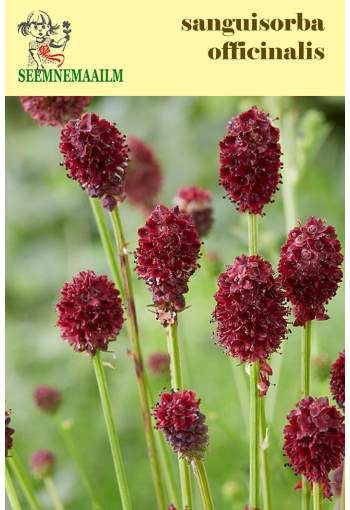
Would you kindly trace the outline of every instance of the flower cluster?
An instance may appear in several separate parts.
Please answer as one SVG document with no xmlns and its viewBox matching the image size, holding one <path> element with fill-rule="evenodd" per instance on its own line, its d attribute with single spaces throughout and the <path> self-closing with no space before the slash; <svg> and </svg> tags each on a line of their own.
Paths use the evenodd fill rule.
<svg viewBox="0 0 350 510">
<path fill-rule="evenodd" d="M 300 401 L 296 406 L 296 410 L 292 410 L 287 416 L 288 423 L 284 428 L 285 443 L 283 448 L 290 461 L 286 465 L 291 467 L 298 474 L 302 474 L 310 482 L 322 482 L 325 495 L 331 500 L 330 483 L 328 477 L 330 471 L 338 468 L 341 464 L 345 449 L 345 432 L 344 419 L 334 405 L 330 407 L 327 396 L 314 400 L 310 395 Z"/>
<path fill-rule="evenodd" d="M 169 354 L 166 352 L 156 352 L 152 354 L 151 354 L 148 361 L 148 365 L 150 369 L 151 372 L 156 375 L 164 375 L 169 373 Z"/>
<path fill-rule="evenodd" d="M 34 393 L 34 400 L 36 404 L 39 409 L 45 412 L 54 413 L 58 409 L 61 404 L 62 397 L 59 391 L 53 387 L 49 386 L 40 385 L 35 388 Z"/>
<path fill-rule="evenodd" d="M 125 137 L 121 135 L 118 129 L 107 121 L 99 118 L 97 114 L 86 114 L 78 119 L 69 121 L 61 133 L 60 151 L 64 156 L 64 165 L 69 172 L 67 176 L 79 182 L 80 186 L 88 191 L 89 196 L 96 198 L 103 198 L 102 205 L 110 211 L 114 210 L 118 201 L 122 202 L 125 198 L 126 167 L 128 163 L 128 148 L 125 142 Z"/>
<path fill-rule="evenodd" d="M 14 429 L 9 426 L 11 420 L 10 416 L 11 410 L 7 411 L 5 409 L 5 457 L 8 457 L 9 450 L 11 450 L 13 446 L 13 437 L 12 437 L 15 431 Z"/>
<path fill-rule="evenodd" d="M 253 362 L 259 359 L 267 359 L 272 353 L 276 352 L 288 331 L 286 318 L 288 311 L 284 304 L 284 295 L 275 278 L 271 264 L 259 255 L 248 256 L 242 255 L 234 260 L 233 266 L 226 266 L 226 272 L 221 274 L 217 282 L 219 289 L 214 296 L 217 303 L 212 316 L 212 322 L 217 322 L 216 335 L 218 339 L 217 344 L 223 347 L 226 354 L 236 357 L 242 362 Z"/>
<path fill-rule="evenodd" d="M 161 167 L 152 150 L 147 144 L 135 137 L 127 135 L 126 142 L 130 150 L 129 156 L 130 160 L 128 165 L 125 188 L 127 199 L 132 203 L 139 208 L 142 213 L 148 216 L 159 202 L 157 197 L 162 185 L 162 178 Z"/>
<path fill-rule="evenodd" d="M 157 421 L 156 428 L 162 431 L 167 441 L 174 451 L 180 454 L 180 456 L 190 462 L 194 459 L 203 460 L 204 454 L 207 450 L 209 439 L 207 433 L 209 428 L 205 424 L 205 416 L 200 412 L 199 408 L 200 400 L 196 396 L 194 392 L 183 389 L 181 392 L 173 390 L 170 393 L 164 392 L 160 394 L 161 398 L 160 402 L 156 404 L 153 410 L 153 416 Z"/>
<path fill-rule="evenodd" d="M 119 291 L 115 288 L 114 283 L 108 280 L 106 276 L 96 276 L 94 271 L 81 272 L 70 283 L 66 282 L 61 292 L 62 296 L 56 307 L 59 317 L 57 324 L 61 330 L 61 337 L 74 347 L 74 351 L 86 351 L 91 355 L 95 355 L 98 349 L 107 350 L 109 341 L 114 340 L 120 331 L 124 321 L 122 303 Z"/>
<path fill-rule="evenodd" d="M 146 282 L 153 295 L 153 302 L 156 307 L 166 312 L 170 309 L 176 312 L 185 309 L 185 300 L 183 295 L 188 291 L 188 280 L 198 267 L 197 260 L 199 256 L 200 244 L 191 215 L 187 214 L 182 214 L 177 206 L 170 210 L 161 204 L 152 213 L 147 220 L 145 226 L 138 229 L 139 243 L 135 255 L 137 265 L 136 267 L 138 275 Z"/>
<path fill-rule="evenodd" d="M 188 213 L 192 216 L 195 226 L 197 232 L 200 238 L 207 235 L 213 224 L 213 215 L 212 217 L 213 210 L 211 206 L 211 192 L 208 190 L 199 188 L 198 186 L 192 186 L 188 187 L 184 187 L 179 189 L 175 198 L 174 199 L 174 203 L 179 206 L 180 211 L 184 213 Z"/>
<path fill-rule="evenodd" d="M 294 326 L 304 326 L 306 322 L 314 319 L 323 320 L 330 318 L 325 312 L 324 305 L 335 295 L 343 275 L 340 267 L 344 256 L 340 253 L 341 247 L 334 228 L 326 224 L 326 220 L 320 220 L 310 215 L 304 227 L 298 219 L 299 226 L 289 232 L 286 243 L 281 250 L 280 260 L 278 268 L 280 275 L 280 281 L 287 297 L 293 305 L 293 311 L 295 318 Z"/>
<path fill-rule="evenodd" d="M 54 455 L 50 452 L 46 450 L 39 450 L 32 454 L 30 461 L 30 468 L 33 476 L 39 479 L 42 479 L 48 476 L 51 476 L 54 470 L 55 466 L 55 459 Z"/>
<path fill-rule="evenodd" d="M 39 125 L 61 126 L 62 124 L 66 124 L 68 120 L 77 118 L 82 115 L 84 110 L 88 105 L 93 96 L 19 96 L 22 105 L 25 111 L 30 114 L 33 119 L 37 121 Z"/>
<path fill-rule="evenodd" d="M 231 201 L 235 203 L 239 212 L 250 212 L 254 214 L 262 214 L 263 207 L 270 202 L 276 191 L 281 177 L 279 172 L 282 166 L 280 159 L 281 151 L 279 140 L 279 129 L 274 127 L 271 120 L 267 114 L 253 106 L 251 109 L 230 120 L 227 125 L 227 133 L 220 143 L 221 152 L 220 157 L 220 181 Z"/>
<path fill-rule="evenodd" d="M 337 360 L 332 366 L 331 374 L 330 389 L 334 399 L 339 407 L 345 412 L 345 348 L 342 353 L 341 351 Z"/>
</svg>

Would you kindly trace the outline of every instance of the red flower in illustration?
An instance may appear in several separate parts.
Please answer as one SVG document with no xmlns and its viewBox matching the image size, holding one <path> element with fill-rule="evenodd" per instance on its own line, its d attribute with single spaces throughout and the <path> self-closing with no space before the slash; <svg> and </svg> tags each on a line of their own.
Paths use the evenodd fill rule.
<svg viewBox="0 0 350 510">
<path fill-rule="evenodd" d="M 334 399 L 339 407 L 345 412 L 345 348 L 342 353 L 341 351 L 337 360 L 332 366 L 331 374 L 330 389 Z"/>
<path fill-rule="evenodd" d="M 207 235 L 212 226 L 213 220 L 211 202 L 211 192 L 208 190 L 200 188 L 197 186 L 191 186 L 189 187 L 184 187 L 179 189 L 174 200 L 175 204 L 179 206 L 180 211 L 184 213 L 188 213 L 192 216 L 195 226 L 197 232 L 200 238 Z"/>
<path fill-rule="evenodd" d="M 33 119 L 37 121 L 39 125 L 62 126 L 62 124 L 66 124 L 70 119 L 74 119 L 81 116 L 88 105 L 93 96 L 19 96 L 22 105 L 25 111 L 30 114 Z"/>
</svg>

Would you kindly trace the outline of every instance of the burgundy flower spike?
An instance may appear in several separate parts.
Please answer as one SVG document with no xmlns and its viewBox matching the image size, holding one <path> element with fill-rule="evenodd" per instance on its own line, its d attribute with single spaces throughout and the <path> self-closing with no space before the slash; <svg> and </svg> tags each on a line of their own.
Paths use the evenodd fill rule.
<svg viewBox="0 0 350 510">
<path fill-rule="evenodd" d="M 258 255 L 249 256 L 241 255 L 234 260 L 233 266 L 226 266 L 226 272 L 220 275 L 218 282 L 219 289 L 214 296 L 217 303 L 213 316 L 212 322 L 217 322 L 216 335 L 218 339 L 217 344 L 223 347 L 226 354 L 239 358 L 240 362 L 253 362 L 259 359 L 267 359 L 272 353 L 276 352 L 288 332 L 286 318 L 288 311 L 284 304 L 284 295 L 276 280 L 270 263 Z M 263 383 L 267 383 L 266 375 L 271 375 L 266 368 Z"/>
<path fill-rule="evenodd" d="M 39 125 L 61 126 L 70 120 L 81 116 L 84 110 L 88 105 L 93 96 L 19 96 L 22 105 L 25 111 L 30 114 L 33 119 L 37 121 Z"/>
<path fill-rule="evenodd" d="M 178 189 L 177 195 L 174 200 L 174 203 L 179 206 L 180 211 L 183 213 L 188 213 L 192 216 L 199 238 L 207 235 L 212 226 L 213 220 L 211 202 L 211 192 L 208 190 L 199 188 L 198 186 L 192 186 Z"/>
<path fill-rule="evenodd" d="M 286 243 L 281 249 L 280 262 L 278 268 L 280 275 L 279 279 L 287 297 L 293 305 L 293 311 L 295 318 L 294 326 L 304 326 L 306 322 L 314 319 L 325 320 L 329 318 L 325 311 L 324 305 L 335 295 L 343 275 L 340 267 L 344 256 L 340 253 L 341 247 L 334 228 L 325 222 L 310 215 L 304 227 L 298 219 L 299 226 L 289 232 Z"/>
<path fill-rule="evenodd" d="M 177 206 L 170 210 L 161 204 L 152 213 L 147 220 L 145 226 L 138 229 L 139 243 L 135 256 L 137 265 L 136 269 L 138 274 L 147 284 L 153 295 L 153 302 L 156 307 L 159 319 L 165 327 L 169 322 L 173 321 L 172 314 L 185 309 L 185 300 L 183 296 L 188 290 L 187 282 L 198 267 L 197 260 L 199 258 L 200 244 L 191 215 L 187 214 L 182 214 Z"/>
<path fill-rule="evenodd" d="M 11 420 L 10 416 L 11 410 L 7 411 L 5 409 L 5 457 L 8 457 L 9 450 L 11 450 L 13 446 L 13 437 L 12 437 L 15 431 L 15 430 L 10 427 L 9 425 Z"/>
<path fill-rule="evenodd" d="M 167 441 L 172 448 L 174 452 L 180 453 L 181 457 L 185 459 L 190 463 L 193 459 L 202 460 L 209 444 L 209 439 L 207 433 L 209 428 L 205 424 L 205 415 L 201 413 L 199 409 L 200 399 L 196 399 L 196 394 L 192 391 L 183 390 L 181 392 L 173 390 L 169 393 L 165 392 L 160 394 L 161 398 L 160 403 L 156 404 L 153 410 L 153 416 L 157 420 L 156 428 L 162 431 Z"/>
<path fill-rule="evenodd" d="M 60 392 L 53 387 L 49 386 L 40 385 L 35 388 L 34 393 L 34 400 L 38 408 L 44 412 L 53 413 L 58 409 L 61 404 L 62 397 Z"/>
<path fill-rule="evenodd" d="M 339 357 L 336 361 L 332 366 L 331 374 L 330 389 L 333 396 L 338 405 L 343 411 L 345 414 L 345 349 L 339 353 Z"/>
<path fill-rule="evenodd" d="M 344 418 L 334 406 L 330 406 L 327 397 L 323 397 L 316 400 L 309 396 L 298 402 L 296 410 L 292 410 L 287 416 L 289 424 L 285 426 L 284 431 L 285 442 L 283 448 L 290 461 L 286 465 L 291 467 L 297 474 L 302 474 L 309 482 L 323 482 L 324 493 L 329 500 L 331 497 L 330 482 L 328 476 L 331 471 L 338 468 L 341 464 L 345 450 L 345 433 Z"/>
<path fill-rule="evenodd" d="M 31 457 L 30 462 L 30 468 L 33 476 L 39 479 L 42 479 L 48 476 L 51 476 L 54 470 L 55 466 L 55 459 L 54 455 L 50 452 L 46 450 L 39 450 L 34 453 Z"/>
<path fill-rule="evenodd" d="M 114 283 L 109 281 L 106 276 L 96 276 L 93 271 L 81 272 L 70 283 L 66 282 L 61 292 L 62 296 L 56 307 L 59 317 L 57 325 L 61 330 L 61 338 L 73 346 L 75 351 L 86 351 L 91 355 L 95 355 L 98 349 L 107 350 L 109 341 L 114 340 L 120 331 L 124 321 L 122 303 L 119 291 L 115 288 Z"/>
<path fill-rule="evenodd" d="M 79 182 L 80 186 L 88 191 L 89 196 L 95 198 L 104 198 L 102 202 L 104 208 L 113 211 L 118 201 L 122 202 L 125 198 L 125 187 L 126 173 L 125 169 L 128 163 L 128 148 L 123 137 L 115 126 L 93 114 L 86 114 L 81 118 L 69 121 L 66 127 L 61 130 L 61 138 L 60 149 L 65 158 L 64 165 L 69 172 L 67 176 Z"/>
<path fill-rule="evenodd" d="M 129 156 L 130 160 L 128 165 L 125 188 L 127 199 L 132 203 L 139 208 L 142 213 L 148 216 L 159 202 L 157 197 L 162 185 L 162 180 L 161 167 L 152 150 L 147 144 L 135 137 L 127 135 L 126 142 L 130 150 Z"/>
<path fill-rule="evenodd" d="M 220 157 L 220 182 L 227 192 L 226 196 L 235 204 L 239 212 L 250 212 L 254 214 L 262 214 L 263 207 L 270 202 L 276 191 L 281 178 L 280 171 L 282 165 L 280 160 L 281 152 L 279 141 L 279 129 L 272 126 L 272 121 L 267 114 L 253 106 L 251 109 L 230 120 L 227 125 L 227 133 L 220 143 L 221 152 Z"/>
</svg>

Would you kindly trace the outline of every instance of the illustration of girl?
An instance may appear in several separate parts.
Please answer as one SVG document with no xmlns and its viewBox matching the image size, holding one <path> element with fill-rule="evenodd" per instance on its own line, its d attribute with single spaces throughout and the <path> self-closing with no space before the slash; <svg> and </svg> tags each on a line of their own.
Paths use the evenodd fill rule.
<svg viewBox="0 0 350 510">
<path fill-rule="evenodd" d="M 47 58 L 39 53 L 40 46 L 46 45 L 52 48 L 60 48 L 66 44 L 70 37 L 68 34 L 56 42 L 50 36 L 57 33 L 57 31 L 60 27 L 60 25 L 53 25 L 50 17 L 46 12 L 38 10 L 40 11 L 34 11 L 29 14 L 26 22 L 23 22 L 18 25 L 18 32 L 21 31 L 22 35 L 27 36 L 29 34 L 35 38 L 29 42 L 29 46 L 28 67 L 36 65 L 38 71 L 40 72 L 46 64 L 51 64 L 55 62 Z"/>
</svg>

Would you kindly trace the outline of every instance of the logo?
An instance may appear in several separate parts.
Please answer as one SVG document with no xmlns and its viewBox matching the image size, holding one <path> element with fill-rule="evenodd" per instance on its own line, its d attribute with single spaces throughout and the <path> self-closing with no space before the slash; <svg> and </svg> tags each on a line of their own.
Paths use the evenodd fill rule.
<svg viewBox="0 0 350 510">
<path fill-rule="evenodd" d="M 60 68 L 64 62 L 65 58 L 64 52 L 71 33 L 70 24 L 67 20 L 62 23 L 64 36 L 57 40 L 53 37 L 58 34 L 60 25 L 52 23 L 51 17 L 44 11 L 32 11 L 28 16 L 26 22 L 20 23 L 17 27 L 19 33 L 26 37 L 30 36 L 28 52 L 28 68 L 35 66 L 38 73 L 39 73 L 48 66 L 57 65 L 57 68 Z M 61 53 L 51 54 L 51 49 L 61 49 Z"/>
</svg>

